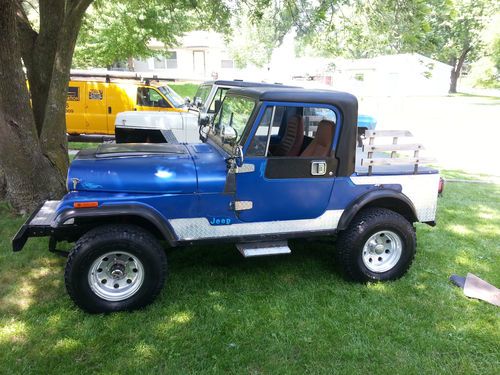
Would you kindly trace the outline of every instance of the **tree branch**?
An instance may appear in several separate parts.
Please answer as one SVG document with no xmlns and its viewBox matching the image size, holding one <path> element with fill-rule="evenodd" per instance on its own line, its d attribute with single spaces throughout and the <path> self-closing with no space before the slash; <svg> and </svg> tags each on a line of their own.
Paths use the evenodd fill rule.
<svg viewBox="0 0 500 375">
<path fill-rule="evenodd" d="M 38 33 L 33 29 L 31 24 L 22 5 L 22 1 L 15 1 L 16 11 L 16 20 L 19 37 L 20 46 L 22 58 L 24 62 L 28 69 L 28 65 L 32 64 L 32 52 L 38 36 Z"/>
</svg>

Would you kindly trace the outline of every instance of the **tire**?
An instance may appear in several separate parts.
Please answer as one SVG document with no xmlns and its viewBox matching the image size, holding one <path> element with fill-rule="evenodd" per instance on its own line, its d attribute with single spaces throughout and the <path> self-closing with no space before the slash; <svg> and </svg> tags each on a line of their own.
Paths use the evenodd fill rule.
<svg viewBox="0 0 500 375">
<path fill-rule="evenodd" d="M 165 252 L 155 237 L 140 227 L 132 225 L 105 225 L 93 229 L 81 237 L 76 243 L 69 255 L 65 269 L 65 284 L 69 295 L 76 305 L 89 313 L 103 313 L 119 311 L 129 311 L 141 308 L 151 303 L 161 291 L 167 274 L 167 264 Z"/>
<path fill-rule="evenodd" d="M 339 233 L 337 241 L 337 261 L 346 277 L 358 282 L 395 280 L 403 276 L 409 268 L 414 258 L 416 250 L 416 237 L 413 225 L 401 215 L 393 211 L 382 208 L 366 208 L 356 215 L 347 229 Z"/>
</svg>

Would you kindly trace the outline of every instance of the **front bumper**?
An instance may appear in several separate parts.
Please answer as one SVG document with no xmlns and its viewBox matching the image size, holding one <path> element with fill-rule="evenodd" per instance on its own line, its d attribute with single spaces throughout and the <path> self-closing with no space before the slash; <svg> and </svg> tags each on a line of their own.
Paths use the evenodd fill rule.
<svg viewBox="0 0 500 375">
<path fill-rule="evenodd" d="M 12 240 L 12 247 L 14 252 L 21 251 L 29 237 L 40 237 L 49 236 L 53 234 L 55 230 L 55 225 L 56 211 L 60 201 L 46 201 L 35 210 L 27 220 L 20 228 Z"/>
</svg>

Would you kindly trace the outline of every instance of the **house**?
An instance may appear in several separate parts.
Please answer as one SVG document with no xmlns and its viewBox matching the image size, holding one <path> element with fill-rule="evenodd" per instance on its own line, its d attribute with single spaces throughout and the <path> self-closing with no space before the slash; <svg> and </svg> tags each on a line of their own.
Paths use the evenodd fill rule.
<svg viewBox="0 0 500 375">
<path fill-rule="evenodd" d="M 236 73 L 233 59 L 231 58 L 221 35 L 215 32 L 201 31 L 193 31 L 185 34 L 181 41 L 179 46 L 168 50 L 168 52 L 164 52 L 162 43 L 155 40 L 151 41 L 149 45 L 152 49 L 158 49 L 158 56 L 140 60 L 134 59 L 134 70 L 137 72 L 153 72 L 159 76 L 177 79 L 199 80 L 216 79 L 221 75 L 225 78 L 232 78 Z"/>
<path fill-rule="evenodd" d="M 373 58 L 357 59 L 328 58 L 311 56 L 295 57 L 295 39 L 292 33 L 286 36 L 282 45 L 274 51 L 271 60 L 265 68 L 250 66 L 243 69 L 237 69 L 222 35 L 212 31 L 191 31 L 184 36 L 178 46 L 165 52 L 162 43 L 154 40 L 150 42 L 150 47 L 158 50 L 158 56 L 140 60 L 134 60 L 134 71 L 153 73 L 161 77 L 183 80 L 238 79 L 257 81 L 278 82 L 303 85 L 309 87 L 328 87 L 339 90 L 344 90 L 363 96 L 443 95 L 448 94 L 451 66 L 418 54 L 404 54 L 377 56 Z"/>
<path fill-rule="evenodd" d="M 451 66 L 418 54 L 398 54 L 396 55 L 387 55 L 371 58 L 350 60 L 346 59 L 332 59 L 328 62 L 323 59 L 318 60 L 324 64 L 322 70 L 317 67 L 311 71 L 307 70 L 303 74 L 311 79 L 330 85 L 336 89 L 349 91 L 362 96 L 393 96 L 446 95 L 449 89 Z M 299 61 L 299 66 L 314 66 L 311 64 L 305 64 Z"/>
</svg>

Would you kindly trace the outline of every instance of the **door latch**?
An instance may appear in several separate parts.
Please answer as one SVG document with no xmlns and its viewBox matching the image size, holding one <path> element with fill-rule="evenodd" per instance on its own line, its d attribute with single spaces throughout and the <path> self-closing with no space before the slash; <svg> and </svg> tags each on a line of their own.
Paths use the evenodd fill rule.
<svg viewBox="0 0 500 375">
<path fill-rule="evenodd" d="M 312 161 L 311 164 L 311 175 L 316 176 L 325 175 L 327 170 L 327 165 L 326 161 Z"/>
</svg>

